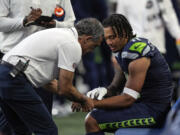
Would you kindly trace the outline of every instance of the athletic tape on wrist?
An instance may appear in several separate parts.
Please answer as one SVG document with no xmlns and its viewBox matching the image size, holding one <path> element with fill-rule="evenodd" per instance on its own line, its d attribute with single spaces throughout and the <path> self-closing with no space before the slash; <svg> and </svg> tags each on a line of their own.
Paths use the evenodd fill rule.
<svg viewBox="0 0 180 135">
<path fill-rule="evenodd" d="M 140 93 L 132 89 L 126 87 L 123 89 L 123 93 L 127 94 L 131 96 L 135 99 L 138 99 L 140 97 Z"/>
</svg>

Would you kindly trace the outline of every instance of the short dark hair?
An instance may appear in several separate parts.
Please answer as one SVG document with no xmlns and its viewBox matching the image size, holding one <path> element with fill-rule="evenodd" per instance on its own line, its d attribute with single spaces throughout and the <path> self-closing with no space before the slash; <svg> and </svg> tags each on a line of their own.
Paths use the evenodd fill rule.
<svg viewBox="0 0 180 135">
<path fill-rule="evenodd" d="M 97 19 L 93 18 L 86 18 L 84 19 L 83 19 L 79 21 L 75 24 L 75 27 L 77 31 L 79 36 L 84 35 L 92 36 L 93 39 L 91 40 L 95 41 L 99 40 L 99 38 L 103 36 L 104 32 L 102 24 Z"/>
<path fill-rule="evenodd" d="M 133 30 L 130 24 L 124 15 L 120 14 L 113 14 L 108 17 L 109 18 L 104 19 L 103 23 L 102 23 L 104 27 L 112 27 L 112 28 L 115 34 L 115 31 L 117 31 L 118 36 L 121 37 L 128 37 L 126 38 L 130 39 L 134 37 L 135 37 L 137 36 L 133 34 Z"/>
</svg>

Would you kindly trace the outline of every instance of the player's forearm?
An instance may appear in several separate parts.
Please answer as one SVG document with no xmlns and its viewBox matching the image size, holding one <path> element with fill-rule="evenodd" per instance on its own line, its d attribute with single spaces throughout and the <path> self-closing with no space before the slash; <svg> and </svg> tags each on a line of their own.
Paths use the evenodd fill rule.
<svg viewBox="0 0 180 135">
<path fill-rule="evenodd" d="M 107 88 L 107 94 L 104 96 L 107 97 L 115 96 L 117 91 L 119 90 L 118 87 L 117 87 L 113 85 L 109 85 Z"/>
<path fill-rule="evenodd" d="M 131 97 L 125 94 L 122 94 L 122 95 L 110 97 L 102 100 L 94 100 L 94 104 L 95 108 L 104 109 L 114 109 L 127 107 L 131 105 L 135 102 L 135 101 L 136 100 Z"/>
<path fill-rule="evenodd" d="M 12 32 L 17 31 L 23 29 L 23 18 L 15 18 L 11 19 L 13 18 L 4 17 L 0 17 L 0 32 Z"/>
<path fill-rule="evenodd" d="M 110 85 L 107 87 L 108 91 L 106 96 L 113 96 L 117 94 L 117 93 L 121 93 L 125 85 L 126 79 L 124 73 L 122 71 L 120 66 L 117 61 L 113 56 L 112 58 L 112 62 L 113 60 L 115 74 L 113 79 Z"/>
<path fill-rule="evenodd" d="M 69 86 L 71 87 L 66 87 L 65 89 L 61 89 L 59 90 L 59 94 L 64 96 L 68 99 L 72 101 L 80 103 L 84 103 L 86 100 L 87 99 L 86 96 L 85 96 L 78 91 L 74 86 Z"/>
<path fill-rule="evenodd" d="M 107 96 L 106 94 L 107 97 L 114 96 L 121 93 L 125 85 L 126 80 L 124 79 L 126 78 L 122 79 L 118 80 L 120 79 L 116 79 L 116 77 L 115 77 L 112 82 L 107 88 L 108 92 L 107 90 Z"/>
</svg>

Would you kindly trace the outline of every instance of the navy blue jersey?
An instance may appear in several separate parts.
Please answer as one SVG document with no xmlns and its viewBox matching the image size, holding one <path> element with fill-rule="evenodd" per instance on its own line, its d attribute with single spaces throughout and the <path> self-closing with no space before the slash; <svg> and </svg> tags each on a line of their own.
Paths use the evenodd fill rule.
<svg viewBox="0 0 180 135">
<path fill-rule="evenodd" d="M 173 88 L 172 83 L 172 79 L 170 70 L 166 61 L 162 55 L 155 46 L 150 43 L 147 39 L 141 38 L 135 38 L 131 40 L 124 46 L 124 47 L 121 52 L 119 52 L 116 58 L 121 67 L 124 72 L 128 74 L 128 66 L 131 62 L 135 60 L 143 57 L 147 57 L 151 59 L 151 63 L 149 68 L 147 72 L 146 78 L 141 92 L 141 96 L 137 101 L 147 102 L 156 103 L 170 103 L 172 95 Z"/>
</svg>

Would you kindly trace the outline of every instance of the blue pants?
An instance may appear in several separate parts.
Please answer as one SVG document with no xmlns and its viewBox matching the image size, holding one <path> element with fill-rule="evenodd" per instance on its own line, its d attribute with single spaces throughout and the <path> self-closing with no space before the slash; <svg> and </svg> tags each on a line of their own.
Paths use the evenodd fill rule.
<svg viewBox="0 0 180 135">
<path fill-rule="evenodd" d="M 110 110 L 94 109 L 90 114 L 98 123 L 99 126 L 102 131 L 113 132 L 117 130 L 119 128 L 142 128 L 157 127 L 155 128 L 161 127 L 164 121 L 165 121 L 166 115 L 169 109 L 169 105 L 165 104 L 154 104 L 138 103 L 134 103 L 132 106 L 125 108 Z"/>
<path fill-rule="evenodd" d="M 16 135 L 26 135 L 25 131 L 30 131 L 36 134 L 37 135 L 58 135 L 56 126 L 52 119 L 52 118 L 46 107 L 39 96 L 24 75 L 19 75 L 15 78 L 12 78 L 9 74 L 9 70 L 10 72 L 11 68 L 4 65 L 0 65 L 0 104 L 3 112 L 8 122 L 13 129 Z M 24 125 L 26 125 L 27 129 L 28 130 L 24 130 Z"/>
<path fill-rule="evenodd" d="M 35 88 L 36 91 L 39 96 L 40 96 L 48 110 L 51 115 L 52 109 L 53 97 L 53 93 L 49 92 L 50 91 L 45 90 L 42 88 Z M 0 133 L 3 133 L 5 135 L 13 135 L 13 131 L 12 131 L 10 126 L 9 126 L 8 122 L 5 117 L 3 113 L 2 114 L 2 110 L 0 110 Z M 24 128 L 24 133 L 27 132 L 27 135 L 28 134 L 33 134 L 29 131 L 29 133 L 26 131 L 28 131 L 27 127 L 24 125 L 24 127 L 22 127 L 21 128 L 22 131 L 22 128 Z"/>
</svg>

